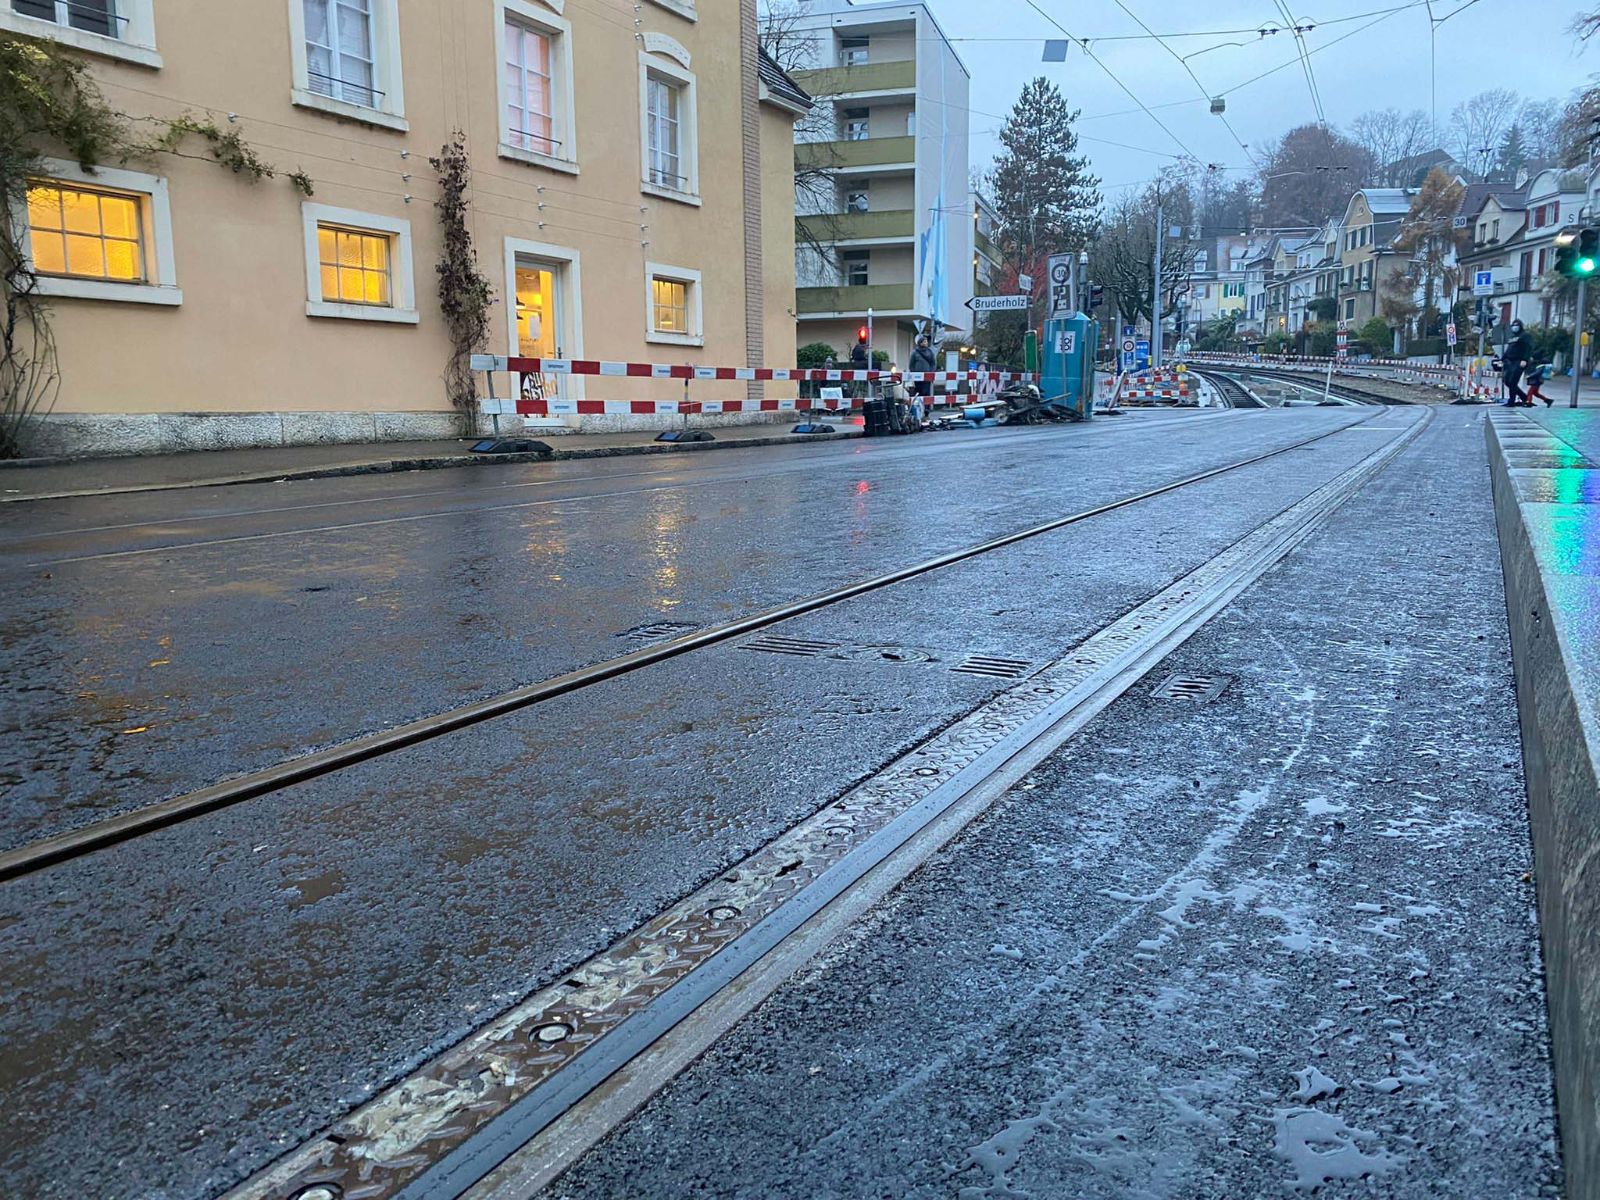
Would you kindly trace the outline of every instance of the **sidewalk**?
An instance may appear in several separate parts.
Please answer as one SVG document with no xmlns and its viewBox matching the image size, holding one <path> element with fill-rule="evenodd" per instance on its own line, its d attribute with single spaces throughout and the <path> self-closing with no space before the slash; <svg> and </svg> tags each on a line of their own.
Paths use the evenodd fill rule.
<svg viewBox="0 0 1600 1200">
<path fill-rule="evenodd" d="M 862 436 L 862 427 L 845 419 L 831 422 L 838 432 L 827 435 L 791 435 L 789 422 L 716 428 L 713 441 L 677 443 L 655 442 L 656 430 L 606 434 L 564 434 L 542 439 L 537 431 L 507 435 L 547 441 L 554 453 L 474 455 L 468 449 L 477 439 L 277 447 L 58 461 L 36 466 L 0 464 L 0 503 L 364 474 L 510 464 L 582 458 L 789 444 Z"/>
</svg>

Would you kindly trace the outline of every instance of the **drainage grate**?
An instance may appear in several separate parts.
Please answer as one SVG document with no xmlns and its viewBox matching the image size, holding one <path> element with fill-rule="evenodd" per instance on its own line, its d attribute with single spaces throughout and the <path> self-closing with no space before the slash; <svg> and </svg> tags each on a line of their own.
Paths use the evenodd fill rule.
<svg viewBox="0 0 1600 1200">
<path fill-rule="evenodd" d="M 952 668 L 953 672 L 994 678 L 1019 679 L 1030 673 L 1034 664 L 1030 661 L 983 655 L 969 655 Z"/>
<path fill-rule="evenodd" d="M 1223 675 L 1196 675 L 1174 674 L 1168 678 L 1151 693 L 1152 697 L 1200 703 L 1206 703 L 1218 697 L 1231 683 L 1234 677 Z"/>
<path fill-rule="evenodd" d="M 781 635 L 766 635 L 744 643 L 740 648 L 747 650 L 806 657 L 818 657 L 838 649 L 838 643 L 795 638 Z"/>
<path fill-rule="evenodd" d="M 622 632 L 616 636 L 631 640 L 646 641 L 668 638 L 694 630 L 698 627 L 696 623 L 689 622 L 663 621 L 638 626 Z"/>
</svg>

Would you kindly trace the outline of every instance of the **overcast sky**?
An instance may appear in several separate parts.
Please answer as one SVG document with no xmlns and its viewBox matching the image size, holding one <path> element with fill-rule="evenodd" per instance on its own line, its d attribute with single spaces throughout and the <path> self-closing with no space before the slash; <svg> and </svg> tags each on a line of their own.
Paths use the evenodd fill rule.
<svg viewBox="0 0 1600 1200">
<path fill-rule="evenodd" d="M 1044 39 L 1065 36 L 1025 0 L 927 0 L 972 75 L 972 165 L 982 169 L 998 148 L 997 128 L 1026 80 L 1041 72 L 1060 87 L 1073 107 L 1083 110 L 1078 130 L 1107 196 L 1143 181 L 1186 149 L 1203 161 L 1243 168 L 1250 159 L 1200 94 L 1228 91 L 1226 119 L 1250 150 L 1261 150 L 1292 126 L 1316 120 L 1317 112 L 1290 33 L 1259 37 L 1261 26 L 1286 24 L 1276 0 L 1211 0 L 1202 4 L 1164 0 L 1121 0 L 1158 34 L 1198 34 L 1166 39 L 1181 54 L 1216 47 L 1187 60 L 1199 85 L 1157 40 L 1097 40 L 1144 32 L 1116 0 L 1034 0 L 1077 38 L 1089 38 L 1093 59 L 1073 45 L 1064 63 L 1041 63 Z M 1578 52 L 1566 30 L 1583 0 L 1431 0 L 1437 26 L 1437 115 L 1443 125 L 1456 102 L 1485 88 L 1509 86 L 1531 99 L 1565 97 L 1600 71 L 1600 36 Z M 1430 108 L 1428 9 L 1422 0 L 1284 0 L 1299 24 L 1317 23 L 1305 39 L 1327 121 L 1342 126 L 1365 108 Z M 1245 81 L 1282 64 L 1284 68 L 1255 82 Z M 1169 133 L 1136 104 L 1148 105 Z"/>
</svg>

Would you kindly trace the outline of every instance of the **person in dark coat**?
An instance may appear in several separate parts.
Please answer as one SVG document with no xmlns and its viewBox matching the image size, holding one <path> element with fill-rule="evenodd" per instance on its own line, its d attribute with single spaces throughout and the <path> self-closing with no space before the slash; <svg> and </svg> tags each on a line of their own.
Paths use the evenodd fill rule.
<svg viewBox="0 0 1600 1200">
<path fill-rule="evenodd" d="M 1520 320 L 1514 320 L 1510 327 L 1511 337 L 1501 353 L 1502 379 L 1510 395 L 1506 406 L 1532 406 L 1532 402 L 1519 385 L 1525 370 L 1532 357 L 1531 341 Z"/>
<path fill-rule="evenodd" d="M 852 347 L 850 354 L 851 370 L 870 370 L 870 360 L 867 342 L 865 336 L 859 336 L 856 342 Z M 851 394 L 858 398 L 866 396 L 868 392 L 868 385 L 864 382 L 857 381 L 852 384 Z"/>
<path fill-rule="evenodd" d="M 937 369 L 936 358 L 927 335 L 921 335 L 917 339 L 909 361 L 909 370 L 913 373 L 933 372 Z M 929 397 L 932 392 L 931 381 L 919 380 L 914 383 L 913 394 L 919 397 Z"/>
</svg>

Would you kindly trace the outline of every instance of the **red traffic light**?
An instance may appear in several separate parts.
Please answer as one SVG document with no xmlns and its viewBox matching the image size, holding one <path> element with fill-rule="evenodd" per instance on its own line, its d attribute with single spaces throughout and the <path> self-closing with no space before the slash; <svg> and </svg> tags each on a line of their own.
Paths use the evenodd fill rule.
<svg viewBox="0 0 1600 1200">
<path fill-rule="evenodd" d="M 864 343 L 868 341 L 869 332 L 867 327 L 864 325 L 857 329 L 857 338 L 858 342 Z"/>
</svg>

